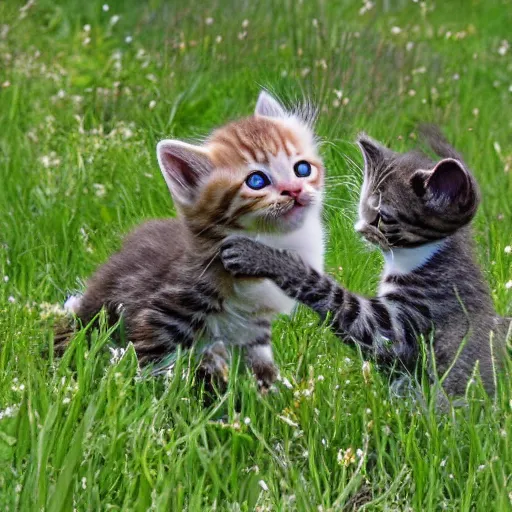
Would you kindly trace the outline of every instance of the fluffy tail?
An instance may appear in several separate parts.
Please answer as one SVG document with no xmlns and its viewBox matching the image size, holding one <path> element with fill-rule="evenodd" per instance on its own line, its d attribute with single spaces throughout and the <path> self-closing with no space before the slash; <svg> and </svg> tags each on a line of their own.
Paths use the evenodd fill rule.
<svg viewBox="0 0 512 512">
<path fill-rule="evenodd" d="M 419 132 L 421 137 L 437 155 L 443 158 L 453 158 L 458 160 L 464 162 L 462 155 L 449 143 L 437 125 L 429 124 L 423 124 L 419 126 Z"/>
</svg>

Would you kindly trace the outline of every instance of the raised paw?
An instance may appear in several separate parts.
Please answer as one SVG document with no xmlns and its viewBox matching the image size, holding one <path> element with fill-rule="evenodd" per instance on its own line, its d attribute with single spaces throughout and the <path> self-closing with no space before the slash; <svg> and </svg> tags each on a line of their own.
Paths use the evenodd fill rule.
<svg viewBox="0 0 512 512">
<path fill-rule="evenodd" d="M 235 276 L 269 277 L 269 268 L 266 264 L 273 249 L 265 245 L 243 236 L 233 236 L 226 239 L 221 246 L 220 254 L 221 260 L 226 270 Z"/>
</svg>

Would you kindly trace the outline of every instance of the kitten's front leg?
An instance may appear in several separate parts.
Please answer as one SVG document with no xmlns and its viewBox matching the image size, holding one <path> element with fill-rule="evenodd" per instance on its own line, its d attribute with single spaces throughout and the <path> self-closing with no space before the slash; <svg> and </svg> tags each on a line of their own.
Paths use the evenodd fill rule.
<svg viewBox="0 0 512 512">
<path fill-rule="evenodd" d="M 202 353 L 201 361 L 198 369 L 199 377 L 203 380 L 215 381 L 219 383 L 227 383 L 229 372 L 229 361 L 230 357 L 225 345 L 222 341 L 217 341 L 207 347 L 206 347 Z"/>
<path fill-rule="evenodd" d="M 270 388 L 277 378 L 278 374 L 278 370 L 274 362 L 271 341 L 271 331 L 270 322 L 261 320 L 254 329 L 257 334 L 245 347 L 245 355 L 248 366 L 250 367 L 256 379 L 261 392 L 266 393 Z"/>
</svg>

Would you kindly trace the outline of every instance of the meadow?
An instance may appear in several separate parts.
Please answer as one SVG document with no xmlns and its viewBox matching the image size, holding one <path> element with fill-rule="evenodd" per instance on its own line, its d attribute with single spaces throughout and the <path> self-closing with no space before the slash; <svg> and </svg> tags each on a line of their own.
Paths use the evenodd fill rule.
<svg viewBox="0 0 512 512">
<path fill-rule="evenodd" d="M 379 253 L 369 251 L 353 230 L 362 159 L 353 141 L 361 129 L 399 151 L 415 146 L 417 122 L 437 122 L 465 157 L 481 185 L 483 200 L 474 228 L 478 251 L 499 314 L 512 316 L 512 2 L 508 0 L 390 0 L 329 2 L 322 0 L 103 1 L 55 0 L 5 1 L 0 3 L 0 510 L 41 511 L 151 510 L 294 511 L 362 510 L 375 511 L 512 511 L 512 383 L 502 378 L 495 396 L 486 398 L 476 382 L 467 388 L 468 406 L 442 416 L 412 399 L 398 399 L 391 393 L 387 378 L 353 348 L 343 345 L 306 308 L 276 322 L 272 339 L 283 379 L 276 392 L 261 397 L 251 376 L 235 363 L 227 391 L 206 401 L 194 380 L 194 360 L 182 353 L 172 371 L 156 378 L 139 371 L 134 351 L 113 349 L 108 332 L 79 333 L 63 359 L 52 357 L 52 323 L 68 294 L 79 289 L 94 269 L 119 247 L 123 235 L 145 219 L 174 215 L 172 201 L 156 164 L 155 145 L 161 137 L 192 138 L 204 136 L 216 125 L 252 112 L 260 87 L 266 87 L 288 102 L 310 95 L 319 108 L 318 129 L 328 173 L 324 218 L 329 231 L 327 270 L 353 291 L 374 294 L 382 262 Z"/>
</svg>

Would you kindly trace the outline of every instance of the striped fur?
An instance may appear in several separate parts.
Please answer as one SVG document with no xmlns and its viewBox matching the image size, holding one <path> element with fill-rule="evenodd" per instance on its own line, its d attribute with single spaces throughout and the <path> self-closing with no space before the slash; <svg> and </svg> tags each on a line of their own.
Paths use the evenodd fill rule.
<svg viewBox="0 0 512 512">
<path fill-rule="evenodd" d="M 462 395 L 476 364 L 486 390 L 492 392 L 494 384 L 494 356 L 499 363 L 504 353 L 507 322 L 496 316 L 488 287 L 473 256 L 472 237 L 468 223 L 476 211 L 478 193 L 474 180 L 460 158 L 439 133 L 429 127 L 428 136 L 436 135 L 432 147 L 451 160 L 457 155 L 455 163 L 449 161 L 446 170 L 419 153 L 398 155 L 366 138 L 359 140 L 366 162 L 365 179 L 361 196 L 359 228 L 367 238 L 382 248 L 386 262 L 378 295 L 372 298 L 361 297 L 343 288 L 330 277 L 312 269 L 294 254 L 274 249 L 241 237 L 233 237 L 225 242 L 222 249 L 222 259 L 226 269 L 236 276 L 253 276 L 270 278 L 291 297 L 310 307 L 323 318 L 329 318 L 332 328 L 344 341 L 356 343 L 365 351 L 374 355 L 378 361 L 392 365 L 398 361 L 410 370 L 416 368 L 422 349 L 420 337 L 432 345 L 435 361 L 430 360 L 428 371 L 433 379 L 451 369 L 443 383 L 445 391 L 454 395 Z M 442 169 L 449 183 L 444 183 L 441 175 L 434 191 L 428 189 L 430 183 L 423 181 L 425 189 L 419 195 L 414 191 L 411 178 L 421 173 L 422 180 L 429 179 Z M 449 198 L 439 197 L 440 192 L 450 194 Z"/>
<path fill-rule="evenodd" d="M 277 313 L 289 313 L 295 304 L 274 283 L 257 279 L 236 282 L 223 268 L 218 257 L 220 243 L 232 233 L 242 233 L 277 247 L 298 251 L 303 259 L 320 272 L 323 267 L 323 235 L 321 216 L 324 169 L 316 149 L 316 142 L 310 124 L 288 112 L 273 98 L 264 92 L 260 95 L 255 115 L 229 124 L 217 130 L 200 146 L 173 140 L 160 141 L 157 148 L 158 161 L 178 211 L 177 219 L 150 221 L 137 229 L 127 238 L 120 252 L 112 256 L 91 278 L 84 295 L 66 302 L 84 326 L 92 321 L 103 307 L 112 323 L 122 318 L 127 338 L 133 342 L 141 363 L 160 361 L 174 351 L 178 345 L 189 347 L 200 341 L 205 343 L 204 365 L 209 374 L 213 371 L 225 378 L 227 363 L 223 345 L 245 346 L 248 362 L 263 388 L 270 386 L 277 374 L 270 343 L 271 321 Z M 264 172 L 270 184 L 261 190 L 250 189 L 245 179 L 255 171 Z M 294 163 L 307 160 L 312 166 L 312 175 L 302 178 L 294 173 Z M 70 337 L 61 331 L 55 343 L 64 345 Z M 303 240 L 315 240 L 312 247 L 303 244 Z"/>
</svg>

